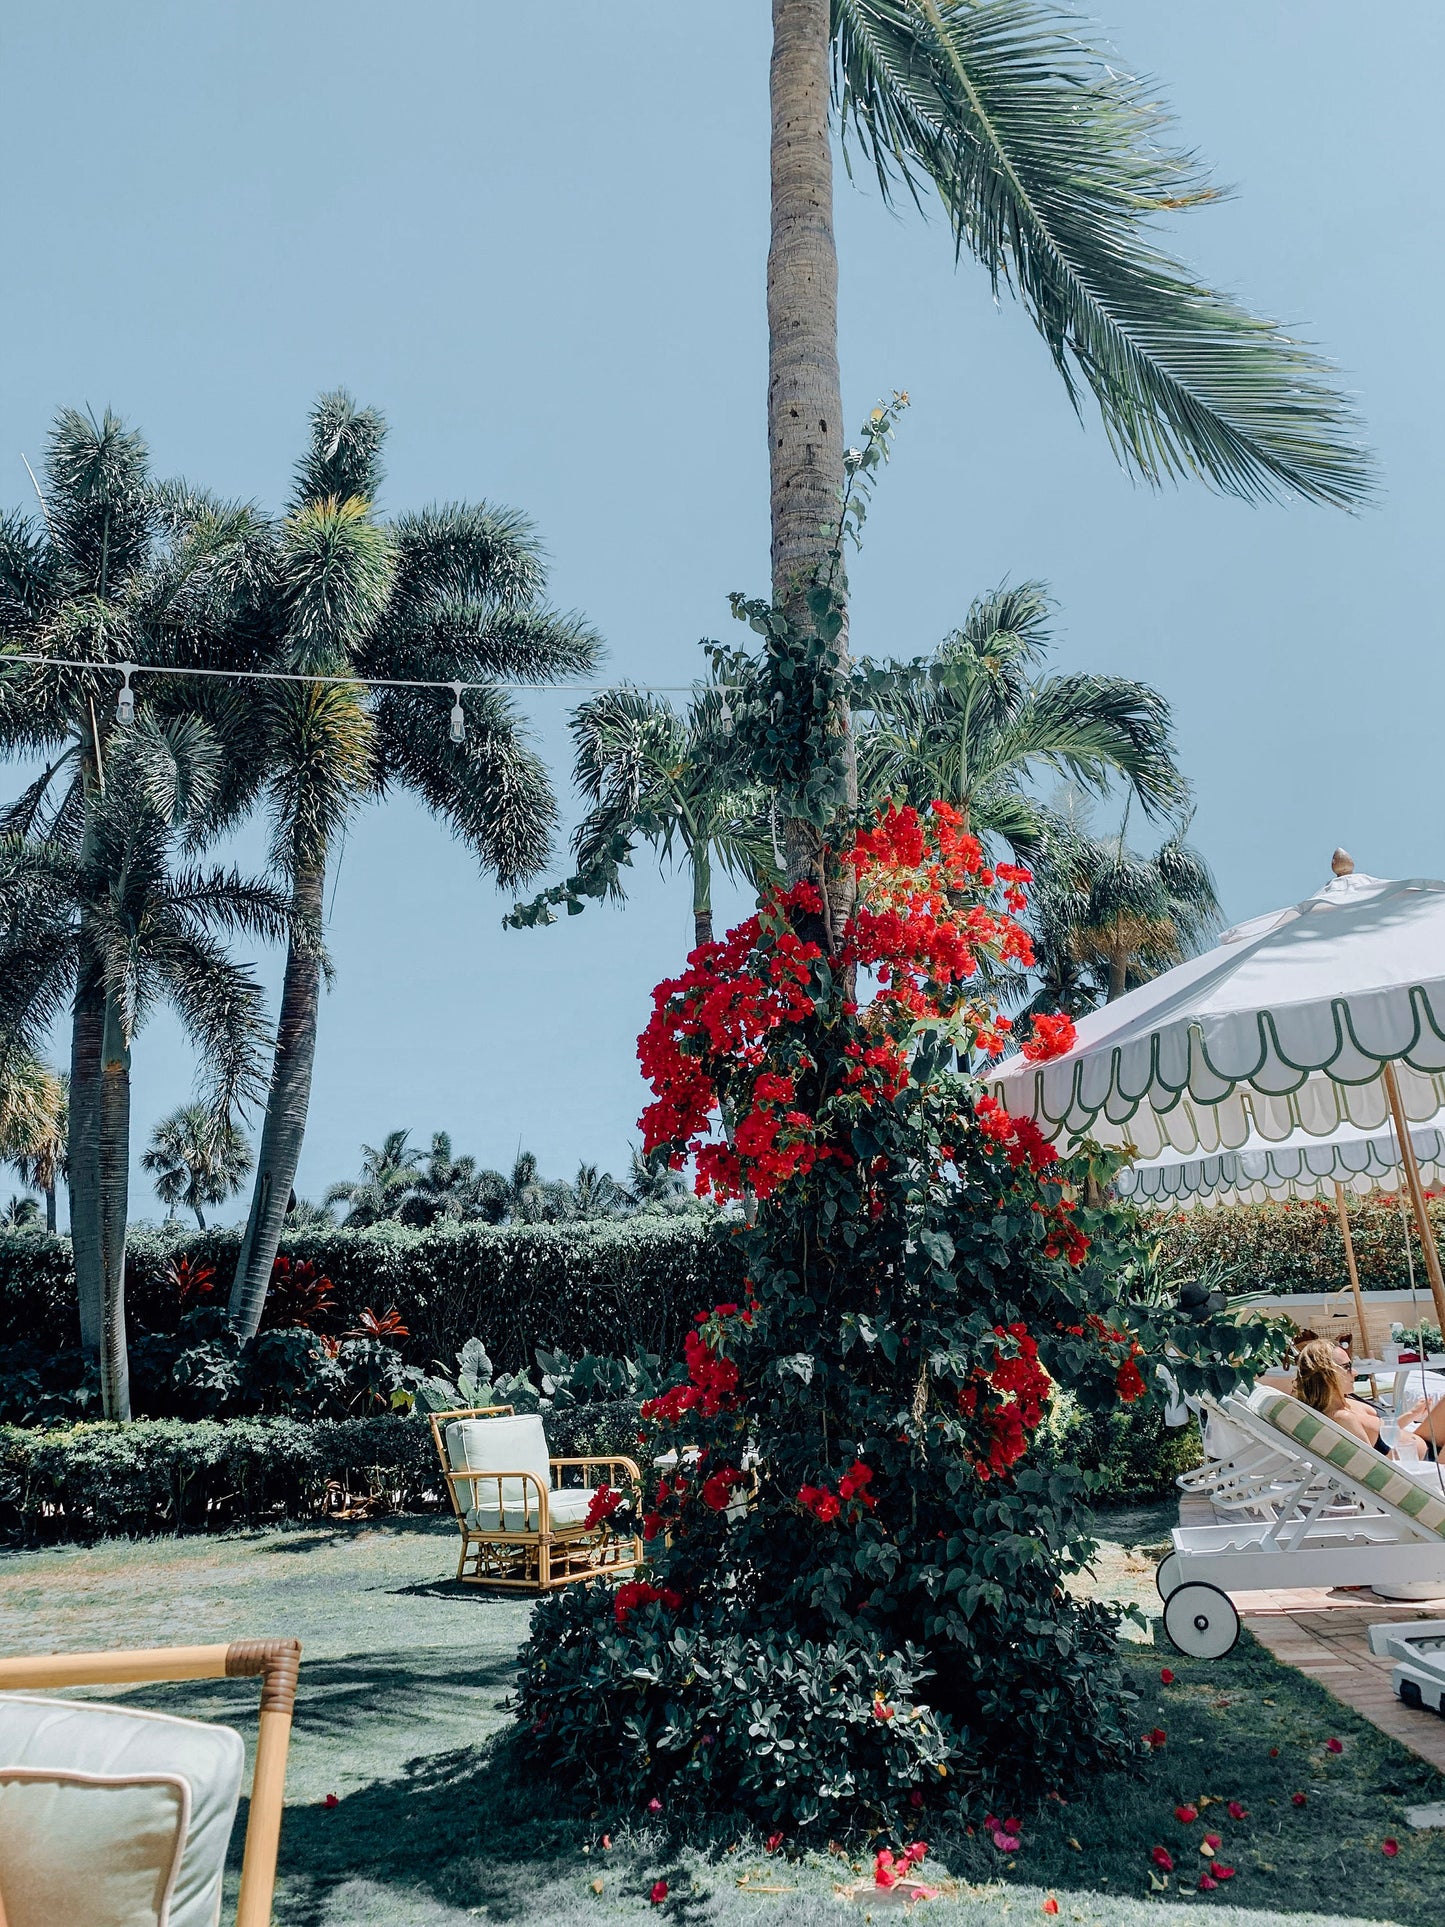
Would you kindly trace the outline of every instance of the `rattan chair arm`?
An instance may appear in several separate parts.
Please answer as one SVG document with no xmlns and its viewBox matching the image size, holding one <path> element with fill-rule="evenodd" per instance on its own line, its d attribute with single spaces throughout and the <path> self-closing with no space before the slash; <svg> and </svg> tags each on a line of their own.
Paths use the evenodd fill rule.
<svg viewBox="0 0 1445 1927">
<path fill-rule="evenodd" d="M 446 1473 L 445 1477 L 455 1496 L 455 1487 L 460 1483 L 475 1484 L 482 1481 L 498 1481 L 498 1512 L 502 1531 L 512 1531 L 506 1523 L 507 1508 L 502 1501 L 501 1481 L 510 1479 L 522 1481 L 535 1487 L 539 1496 L 537 1532 L 546 1533 L 550 1530 L 549 1486 L 545 1485 L 534 1472 L 521 1470 L 483 1471 L 464 1469 Z M 523 1494 L 522 1515 L 524 1522 L 532 1507 Z M 518 1533 L 531 1533 L 534 1529 L 524 1524 Z M 480 1503 L 473 1493 L 473 1505 Z"/>
<path fill-rule="evenodd" d="M 623 1467 L 632 1481 L 639 1485 L 641 1481 L 640 1469 L 634 1461 L 623 1455 L 591 1455 L 580 1457 L 551 1458 L 549 1462 L 554 1471 L 561 1468 Z"/>
<path fill-rule="evenodd" d="M 261 1710 L 291 1712 L 296 1695 L 301 1646 L 296 1638 L 278 1638 L 267 1640 L 232 1642 L 226 1652 L 225 1672 L 228 1677 L 258 1676 L 262 1679 Z"/>
</svg>

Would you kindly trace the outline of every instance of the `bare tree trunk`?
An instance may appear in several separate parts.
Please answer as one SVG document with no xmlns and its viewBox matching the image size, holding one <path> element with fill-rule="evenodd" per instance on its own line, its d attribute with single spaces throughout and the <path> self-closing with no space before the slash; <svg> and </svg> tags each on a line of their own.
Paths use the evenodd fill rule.
<svg viewBox="0 0 1445 1927">
<path fill-rule="evenodd" d="M 1111 1003 L 1124 994 L 1127 986 L 1128 951 L 1121 946 L 1117 946 L 1110 952 L 1108 989 L 1106 1001 Z"/>
<path fill-rule="evenodd" d="M 56 1189 L 54 1182 L 44 1188 L 44 1193 L 46 1212 L 46 1224 L 47 1232 L 51 1235 L 55 1235 L 57 1228 Z"/>
<path fill-rule="evenodd" d="M 829 135 L 830 0 L 772 0 L 774 39 L 770 73 L 772 222 L 767 277 L 769 340 L 768 426 L 770 462 L 773 595 L 795 622 L 808 625 L 807 590 L 825 567 L 838 539 L 823 530 L 838 524 L 844 475 L 840 383 L 837 350 L 837 262 L 832 220 L 832 160 Z M 805 820 L 791 819 L 781 826 L 789 882 L 810 877 L 827 887 L 834 911 L 829 924 L 836 929 L 851 904 L 851 876 L 823 878 L 820 831 Z M 839 637 L 840 673 L 834 704 L 834 728 L 845 739 L 852 766 L 851 718 L 841 678 L 847 667 L 847 626 Z"/>
<path fill-rule="evenodd" d="M 109 996 L 105 1005 L 100 1087 L 100 1215 L 102 1292 L 101 1373 L 103 1415 L 109 1420 L 126 1420 L 131 1418 L 125 1309 L 125 1264 L 130 1144 L 130 1054 L 119 1007 Z"/>
<path fill-rule="evenodd" d="M 257 1160 L 253 1198 L 230 1295 L 230 1322 L 248 1339 L 258 1330 L 303 1144 L 313 1071 L 322 964 L 315 952 L 302 952 L 293 938 L 288 952 L 279 1016 L 272 1077 Z M 293 905 L 298 915 L 319 929 L 324 899 L 325 861 L 299 870 L 293 888 Z"/>
<path fill-rule="evenodd" d="M 70 1229 L 77 1284 L 81 1337 L 83 1349 L 98 1362 L 101 1350 L 103 1291 L 100 1154 L 101 1137 L 100 1090 L 105 1008 L 105 993 L 97 971 L 82 963 L 73 1006 L 68 1137 L 68 1179 L 70 1194 Z"/>
</svg>

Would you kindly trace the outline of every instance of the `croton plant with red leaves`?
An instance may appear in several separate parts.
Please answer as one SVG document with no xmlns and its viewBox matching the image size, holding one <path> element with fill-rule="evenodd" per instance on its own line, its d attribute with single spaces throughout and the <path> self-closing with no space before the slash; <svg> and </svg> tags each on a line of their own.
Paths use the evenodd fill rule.
<svg viewBox="0 0 1445 1927">
<path fill-rule="evenodd" d="M 1012 1117 L 986 1093 L 986 1067 L 1008 1047 L 1012 1029 L 982 986 L 1030 964 L 1024 867 L 989 861 L 954 809 L 884 809 L 834 860 L 857 878 L 856 904 L 840 930 L 811 883 L 769 893 L 760 910 L 659 987 L 638 1054 L 653 1094 L 642 1120 L 647 1153 L 693 1171 L 698 1189 L 736 1207 L 716 1228 L 737 1246 L 747 1283 L 737 1302 L 700 1308 L 672 1385 L 643 1407 L 638 1449 L 647 1488 L 639 1510 L 620 1504 L 607 1524 L 642 1534 L 650 1568 L 621 1591 L 573 1586 L 537 1607 L 518 1708 L 533 1750 L 572 1780 L 680 1808 L 743 1808 L 769 1824 L 902 1826 L 904 1814 L 1068 1785 L 1092 1768 L 1138 1756 L 1110 1607 L 1075 1597 L 1065 1582 L 1089 1554 L 1085 1475 L 1055 1463 L 1033 1466 L 1030 1447 L 1062 1394 L 1101 1414 L 1155 1396 L 1151 1363 L 1168 1345 L 1186 1387 L 1230 1390 L 1251 1364 L 1244 1328 L 1187 1326 L 1157 1300 L 1131 1214 L 1099 1199 L 1106 1159 L 1062 1161 L 1030 1120 Z M 1040 1061 L 1068 1049 L 1074 1027 L 1062 1018 L 1035 1018 L 1019 1044 Z M 758 1693 L 780 1708 L 774 1743 L 758 1753 Z"/>
</svg>

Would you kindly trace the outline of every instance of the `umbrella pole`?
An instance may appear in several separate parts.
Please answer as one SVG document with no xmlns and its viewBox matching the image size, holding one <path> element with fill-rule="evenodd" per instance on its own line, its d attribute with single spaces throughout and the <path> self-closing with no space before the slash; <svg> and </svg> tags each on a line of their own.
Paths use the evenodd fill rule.
<svg viewBox="0 0 1445 1927">
<path fill-rule="evenodd" d="M 1437 1322 L 1445 1340 L 1445 1283 L 1437 1244 L 1430 1224 L 1418 1165 L 1400 1093 L 1393 1063 L 1387 1061 L 1383 1070 L 1383 1081 L 1393 1117 L 1401 1165 L 1403 1169 L 1422 1246 Z"/>
<path fill-rule="evenodd" d="M 1360 1339 L 1363 1355 L 1368 1358 L 1374 1356 L 1366 1318 L 1346 1204 L 1344 1186 L 1336 1179 L 1334 1190 L 1349 1276 L 1355 1307 Z"/>
</svg>

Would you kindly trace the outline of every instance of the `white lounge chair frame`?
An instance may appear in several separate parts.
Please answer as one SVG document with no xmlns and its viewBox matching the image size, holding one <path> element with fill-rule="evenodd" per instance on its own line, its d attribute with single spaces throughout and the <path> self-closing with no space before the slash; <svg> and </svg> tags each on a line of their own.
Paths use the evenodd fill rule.
<svg viewBox="0 0 1445 1927">
<path fill-rule="evenodd" d="M 1421 1483 L 1379 1455 L 1367 1460 L 1357 1440 L 1280 1393 L 1258 1387 L 1246 1398 L 1230 1396 L 1221 1409 L 1261 1450 L 1252 1489 L 1245 1474 L 1226 1490 L 1226 1507 L 1237 1507 L 1241 1516 L 1212 1525 L 1175 1527 L 1171 1552 L 1161 1562 L 1157 1574 L 1166 1634 L 1180 1651 L 1200 1657 L 1220 1657 L 1236 1643 L 1239 1621 L 1228 1592 L 1284 1587 L 1369 1586 L 1382 1596 L 1405 1599 L 1445 1596 L 1445 1536 L 1433 1521 L 1445 1508 Z M 1283 1431 L 1262 1413 L 1265 1405 L 1294 1422 L 1297 1413 L 1318 1433 L 1321 1451 Z M 1322 1454 L 1337 1451 L 1344 1464 Z"/>
<path fill-rule="evenodd" d="M 1369 1648 L 1379 1656 L 1394 1658 L 1397 1662 L 1392 1671 L 1392 1684 L 1403 1704 L 1418 1710 L 1428 1708 L 1445 1718 L 1445 1620 L 1373 1624 L 1368 1631 Z"/>
</svg>

